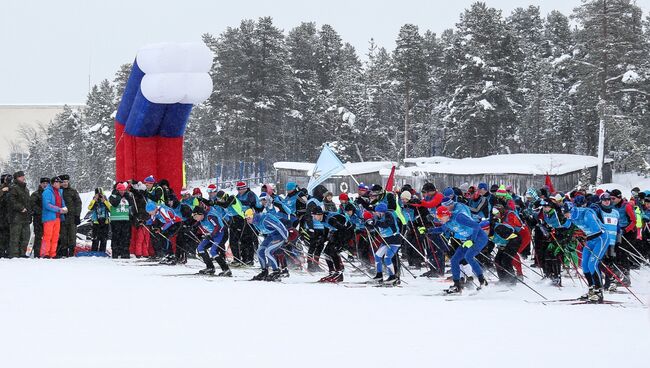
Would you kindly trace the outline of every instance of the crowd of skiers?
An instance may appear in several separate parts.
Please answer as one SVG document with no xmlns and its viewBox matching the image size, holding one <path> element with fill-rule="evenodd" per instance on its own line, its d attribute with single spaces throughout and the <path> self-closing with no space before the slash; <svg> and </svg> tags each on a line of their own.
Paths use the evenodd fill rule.
<svg viewBox="0 0 650 368">
<path fill-rule="evenodd" d="M 116 184 L 108 199 L 98 187 L 88 207 L 93 229 L 92 251 L 105 252 L 110 228 L 112 258 L 148 257 L 165 264 L 185 263 L 189 254 L 197 254 L 207 267 L 199 273 L 215 274 L 215 261 L 221 269 L 217 276 L 232 276 L 231 266 L 252 267 L 256 256 L 262 271 L 252 279 L 272 281 L 288 276 L 290 267 L 303 268 L 311 274 L 327 267 L 328 274 L 319 282 L 343 282 L 344 263 L 384 285 L 400 284 L 402 258 L 408 263 L 407 272 L 427 266 L 426 277 L 444 277 L 446 261 L 450 263 L 452 285 L 446 292 L 458 293 L 470 283 L 479 289 L 489 284 L 483 272 L 490 272 L 505 284 L 525 283 L 523 266 L 560 287 L 563 274 L 583 278 L 590 290 L 582 297 L 592 302 L 603 302 L 603 290 L 614 290 L 618 286 L 630 287 L 630 270 L 647 263 L 650 256 L 650 193 L 634 188 L 628 200 L 619 190 L 588 192 L 579 189 L 567 193 L 553 192 L 547 187 L 527 190 L 523 197 L 516 195 L 510 186 L 483 183 L 473 186 L 448 187 L 440 192 L 433 183 L 426 183 L 419 192 L 407 184 L 388 192 L 380 185 L 359 184 L 355 194 L 340 193 L 337 198 L 320 184 L 309 193 L 292 182 L 286 184 L 284 196 L 279 194 L 271 184 L 263 185 L 259 197 L 243 182 L 236 183 L 236 194 L 230 194 L 210 184 L 205 198 L 200 189 L 182 190 L 178 198 L 166 181 L 149 176 L 143 180 Z M 11 176 L 3 175 L 0 190 L 0 248 L 4 257 L 26 257 L 30 221 L 34 223 L 34 257 L 55 258 L 73 255 L 81 205 L 78 193 L 70 185 L 68 175 L 42 179 L 38 190 L 29 196 L 22 171 Z M 533 265 L 528 266 L 521 260 L 531 256 Z M 228 248 L 232 255 L 232 263 L 225 260 Z M 375 277 L 366 273 L 375 270 Z"/>
<path fill-rule="evenodd" d="M 33 245 L 33 253 L 35 257 L 52 258 L 70 257 L 74 255 L 77 236 L 77 227 L 80 223 L 81 201 L 79 194 L 70 184 L 70 179 L 68 175 L 61 175 L 50 178 L 41 178 L 39 188 L 30 195 L 27 186 L 24 172 L 18 171 L 12 175 L 8 174 L 3 174 L 0 179 L 0 258 L 28 258 L 27 250 L 32 232 L 30 225 L 33 223 L 34 240 Z"/>
</svg>

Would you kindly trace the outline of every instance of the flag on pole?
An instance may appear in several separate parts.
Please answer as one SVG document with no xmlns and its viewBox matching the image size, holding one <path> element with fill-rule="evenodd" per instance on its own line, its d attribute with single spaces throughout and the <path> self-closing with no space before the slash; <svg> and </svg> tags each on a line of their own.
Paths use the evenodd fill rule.
<svg viewBox="0 0 650 368">
<path fill-rule="evenodd" d="M 395 184 L 394 183 L 394 179 L 395 171 L 396 167 L 393 165 L 389 176 L 385 186 L 385 190 L 388 192 L 394 192 L 393 188 Z"/>
<path fill-rule="evenodd" d="M 549 189 L 549 194 L 555 193 L 555 190 L 550 177 L 547 173 L 546 175 L 545 180 L 545 187 L 546 185 Z"/>
<path fill-rule="evenodd" d="M 327 144 L 325 144 L 321 153 L 313 169 L 310 180 L 307 187 L 308 192 L 311 194 L 313 189 L 333 175 L 345 169 L 345 166 Z"/>
</svg>

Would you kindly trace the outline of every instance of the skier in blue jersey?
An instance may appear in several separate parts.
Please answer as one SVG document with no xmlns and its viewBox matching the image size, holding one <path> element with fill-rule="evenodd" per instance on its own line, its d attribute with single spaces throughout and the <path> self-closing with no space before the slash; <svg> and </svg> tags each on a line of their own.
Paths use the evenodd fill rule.
<svg viewBox="0 0 650 368">
<path fill-rule="evenodd" d="M 393 262 L 393 257 L 398 253 L 401 243 L 399 233 L 399 220 L 394 212 L 388 209 L 388 205 L 383 202 L 379 202 L 374 208 L 373 218 L 365 222 L 368 227 L 374 227 L 377 231 L 381 239 L 382 243 L 378 250 L 375 253 L 375 262 L 377 274 L 374 278 L 377 282 L 383 283 L 387 285 L 391 285 L 399 283 L 399 278 Z M 383 276 L 383 269 L 384 264 L 389 277 L 384 281 Z"/>
<path fill-rule="evenodd" d="M 602 261 L 607 265 L 613 267 L 615 259 L 615 245 L 620 235 L 619 222 L 620 213 L 615 209 L 612 202 L 610 193 L 604 192 L 599 198 L 599 202 L 595 203 L 590 206 L 596 213 L 599 219 L 603 224 L 608 234 L 608 246 L 603 256 Z M 603 288 L 611 291 L 615 291 L 617 287 L 617 283 L 612 278 L 611 274 L 606 274 Z"/>
<path fill-rule="evenodd" d="M 225 261 L 225 239 L 227 232 L 222 220 L 218 215 L 217 211 L 213 210 L 206 211 L 202 206 L 196 206 L 192 212 L 192 216 L 197 224 L 197 233 L 201 240 L 197 248 L 197 252 L 206 265 L 206 268 L 199 271 L 200 274 L 205 274 L 214 275 L 215 269 L 213 259 L 218 263 L 223 271 L 217 275 L 224 277 L 231 277 L 232 273 Z"/>
<path fill-rule="evenodd" d="M 589 292 L 580 298 L 593 303 L 603 303 L 602 279 L 599 269 L 599 264 L 609 245 L 609 233 L 594 211 L 589 208 L 583 208 L 575 206 L 572 202 L 566 202 L 564 206 L 564 215 L 567 220 L 563 226 L 568 228 L 573 223 L 584 232 L 586 236 L 586 244 L 584 245 L 582 259 L 582 268 L 589 287 Z"/>
<path fill-rule="evenodd" d="M 479 281 L 479 289 L 488 284 L 483 275 L 482 268 L 475 258 L 487 244 L 488 240 L 487 234 L 482 230 L 481 226 L 468 215 L 460 211 L 453 213 L 445 206 L 440 206 L 437 210 L 437 216 L 442 226 L 430 229 L 430 233 L 439 234 L 444 232 L 453 233 L 454 237 L 462 242 L 455 252 L 451 259 L 451 265 L 452 277 L 454 284 L 446 292 L 450 294 L 460 293 L 462 289 L 460 281 L 460 262 L 464 259 L 468 262 Z"/>
<path fill-rule="evenodd" d="M 274 281 L 281 277 L 281 271 L 277 260 L 274 254 L 277 251 L 286 243 L 289 233 L 284 224 L 276 217 L 272 214 L 266 213 L 256 213 L 250 208 L 245 211 L 246 220 L 250 226 L 254 227 L 264 238 L 257 251 L 258 257 L 262 271 L 252 279 L 257 280 Z M 269 265 L 272 269 L 272 273 L 267 272 Z"/>
</svg>

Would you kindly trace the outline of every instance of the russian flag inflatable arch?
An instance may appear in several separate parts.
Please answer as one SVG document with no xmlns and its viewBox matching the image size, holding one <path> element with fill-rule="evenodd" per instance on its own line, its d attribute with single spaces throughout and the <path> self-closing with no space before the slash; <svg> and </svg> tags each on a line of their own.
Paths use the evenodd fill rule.
<svg viewBox="0 0 650 368">
<path fill-rule="evenodd" d="M 213 53 L 203 43 L 185 43 L 179 44 L 166 43 L 146 46 L 138 51 L 115 117 L 116 181 L 121 182 L 133 179 L 140 181 L 152 174 L 157 180 L 168 179 L 171 187 L 178 194 L 183 184 L 183 137 L 193 104 L 199 103 L 207 99 L 212 92 L 213 84 L 209 74 L 213 61 Z"/>
</svg>

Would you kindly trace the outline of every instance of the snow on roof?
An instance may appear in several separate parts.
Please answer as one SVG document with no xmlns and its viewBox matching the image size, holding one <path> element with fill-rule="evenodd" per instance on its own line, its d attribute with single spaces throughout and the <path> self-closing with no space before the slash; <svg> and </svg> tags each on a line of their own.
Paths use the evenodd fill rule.
<svg viewBox="0 0 650 368">
<path fill-rule="evenodd" d="M 416 173 L 440 173 L 460 175 L 487 174 L 514 174 L 543 175 L 547 174 L 558 175 L 580 170 L 586 167 L 598 166 L 598 157 L 564 154 L 512 154 L 510 155 L 496 155 L 478 158 L 457 159 L 441 157 L 406 159 L 407 162 L 414 162 L 418 166 L 400 168 L 396 174 L 402 176 L 412 176 Z M 606 162 L 614 161 L 606 158 Z M 384 170 L 380 174 L 385 175 Z"/>
<path fill-rule="evenodd" d="M 397 163 L 388 161 L 375 161 L 371 162 L 366 162 L 344 163 L 346 170 L 342 171 L 334 176 L 356 175 L 377 172 L 383 169 L 390 169 L 393 165 L 397 165 Z M 290 169 L 307 171 L 306 175 L 311 176 L 311 171 L 315 165 L 314 163 L 296 162 L 277 162 L 273 164 L 275 169 Z"/>
</svg>

